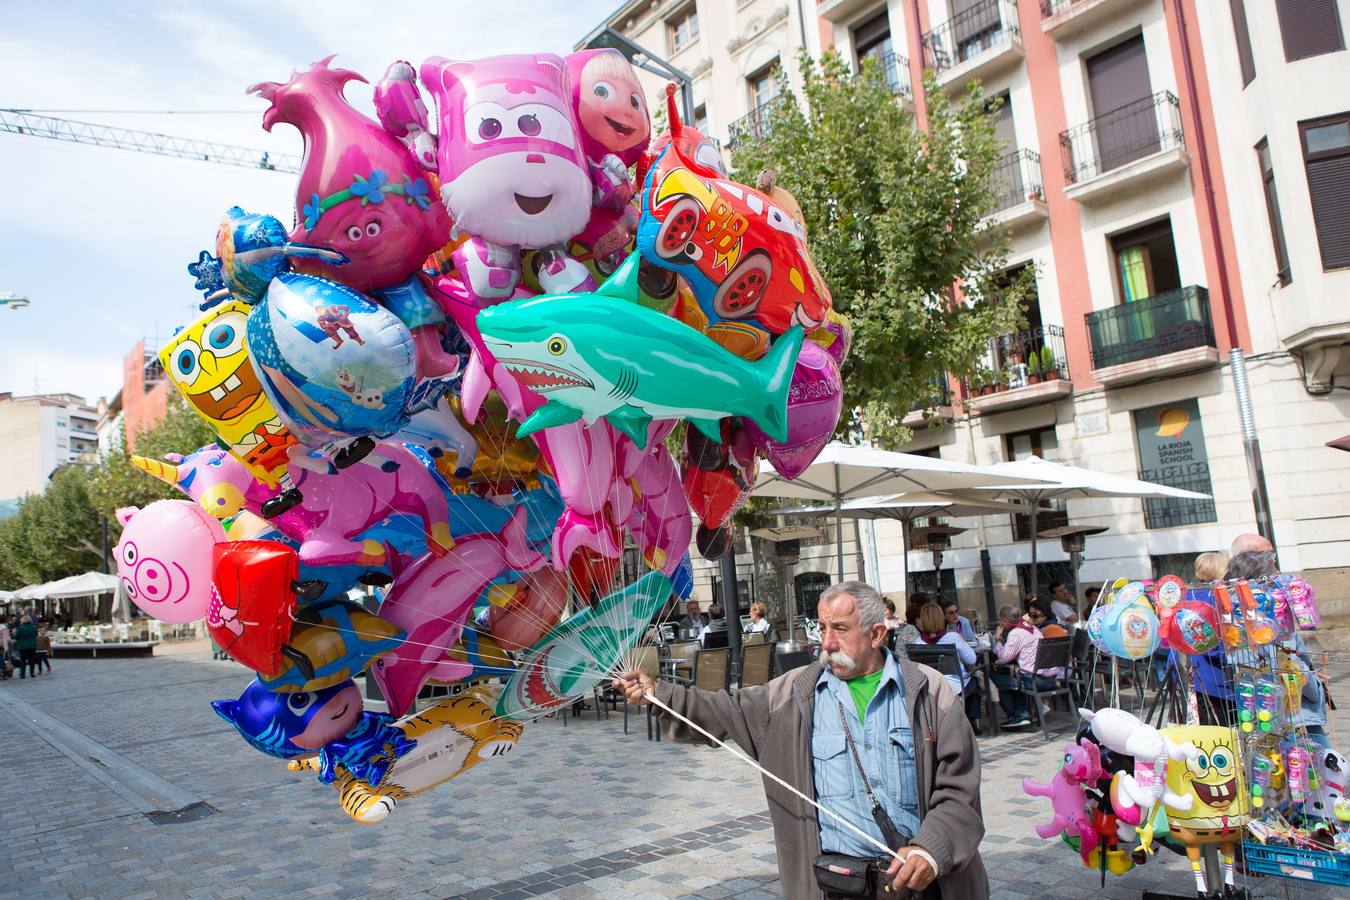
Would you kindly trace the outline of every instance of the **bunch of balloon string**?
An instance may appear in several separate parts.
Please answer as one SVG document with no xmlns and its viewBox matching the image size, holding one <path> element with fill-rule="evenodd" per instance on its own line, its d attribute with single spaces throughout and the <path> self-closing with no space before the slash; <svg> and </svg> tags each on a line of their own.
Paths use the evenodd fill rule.
<svg viewBox="0 0 1350 900">
<path fill-rule="evenodd" d="M 186 498 L 122 510 L 117 559 L 127 597 L 150 616 L 178 624 L 203 619 L 220 650 L 257 674 L 238 697 L 214 706 L 250 746 L 338 788 L 342 807 L 356 822 L 380 822 L 398 802 L 515 748 L 530 720 L 566 709 L 624 668 L 659 617 L 692 592 L 691 540 L 708 559 L 731 549 L 731 518 L 747 498 L 763 458 L 791 478 L 805 469 L 834 432 L 842 403 L 841 369 L 852 335 L 809 256 L 802 210 L 769 176 L 756 189 L 730 179 L 716 145 L 681 121 L 667 89 L 669 131 L 652 140 L 648 103 L 629 63 L 613 50 L 538 54 L 392 64 L 374 88 L 375 118 L 350 105 L 344 91 L 362 76 L 321 60 L 282 83 L 257 83 L 264 128 L 291 125 L 305 142 L 292 222 L 232 207 L 217 224 L 214 245 L 188 267 L 205 302 L 159 354 L 168 378 L 217 434 L 214 444 L 134 465 L 180 489 Z M 389 712 L 366 711 L 358 678 L 378 687 Z M 453 695 L 426 706 L 427 686 L 452 685 Z"/>
</svg>

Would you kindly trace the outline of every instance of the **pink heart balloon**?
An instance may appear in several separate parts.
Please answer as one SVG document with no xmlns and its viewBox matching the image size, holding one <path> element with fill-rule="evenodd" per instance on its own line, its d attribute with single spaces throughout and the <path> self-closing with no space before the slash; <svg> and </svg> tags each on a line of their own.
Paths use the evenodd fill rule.
<svg viewBox="0 0 1350 900">
<path fill-rule="evenodd" d="M 830 353 L 812 341 L 803 342 L 790 385 L 787 407 L 788 431 L 786 442 L 774 441 L 748 419 L 744 424 L 755 445 L 761 449 L 777 471 L 787 479 L 795 479 L 807 469 L 834 433 L 842 408 L 842 383 L 837 366 Z"/>
</svg>

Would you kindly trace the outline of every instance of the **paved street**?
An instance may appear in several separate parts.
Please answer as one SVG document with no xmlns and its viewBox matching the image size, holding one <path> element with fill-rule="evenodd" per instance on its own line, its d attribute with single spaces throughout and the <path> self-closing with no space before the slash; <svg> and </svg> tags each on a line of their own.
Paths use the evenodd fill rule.
<svg viewBox="0 0 1350 900">
<path fill-rule="evenodd" d="M 208 700 L 235 697 L 249 679 L 243 667 L 213 660 L 204 648 L 178 648 L 150 660 L 56 660 L 52 677 L 0 683 L 0 778 L 9 787 L 0 810 L 0 896 L 143 897 L 327 896 L 471 897 L 772 897 L 778 895 L 771 833 L 759 780 L 719 750 L 646 741 L 643 720 L 635 715 L 625 736 L 621 715 L 534 722 L 513 757 L 484 763 L 461 778 L 401 806 L 380 826 L 354 826 L 338 808 L 336 792 L 251 750 L 209 707 Z M 1048 803 L 1022 795 L 1021 777 L 1049 778 L 1062 741 L 1044 743 L 1038 733 L 984 739 L 986 839 L 982 850 L 998 898 L 1136 898 L 1147 888 L 1189 894 L 1190 874 L 1182 858 L 1162 850 L 1145 868 L 1109 880 L 1104 891 L 1065 845 L 1037 839 L 1031 826 L 1049 818 Z M 1264 879 L 1251 882 L 1254 897 L 1284 898 L 1350 896 L 1327 888 L 1301 890 L 1293 882 Z M 181 819 L 145 814 L 157 797 L 188 798 L 201 803 Z M 60 753 L 43 735 L 70 750 Z"/>
</svg>

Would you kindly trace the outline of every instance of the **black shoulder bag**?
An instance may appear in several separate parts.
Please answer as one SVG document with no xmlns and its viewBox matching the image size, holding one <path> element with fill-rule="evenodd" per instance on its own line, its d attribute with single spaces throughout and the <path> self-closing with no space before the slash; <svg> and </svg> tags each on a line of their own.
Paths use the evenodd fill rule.
<svg viewBox="0 0 1350 900">
<path fill-rule="evenodd" d="M 877 879 L 884 875 L 890 864 L 890 858 L 881 856 L 860 858 L 838 853 L 821 853 L 814 864 L 817 883 L 822 890 L 841 896 L 871 898 L 876 896 Z M 875 796 L 867 777 L 850 731 L 842 702 L 836 697 L 847 744 L 870 803 L 872 816 L 883 836 L 885 843 L 895 851 L 907 845 L 910 840 L 901 834 Z"/>
</svg>

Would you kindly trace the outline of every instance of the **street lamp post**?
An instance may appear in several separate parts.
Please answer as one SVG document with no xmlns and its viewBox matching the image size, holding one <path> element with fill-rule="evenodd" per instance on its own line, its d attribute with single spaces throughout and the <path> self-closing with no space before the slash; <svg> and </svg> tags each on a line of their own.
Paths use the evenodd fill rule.
<svg viewBox="0 0 1350 900">
<path fill-rule="evenodd" d="M 586 38 L 583 45 L 588 49 L 608 48 L 617 50 L 631 63 L 639 68 L 657 75 L 675 80 L 680 86 L 682 114 L 684 121 L 691 125 L 695 122 L 692 85 L 692 79 L 689 75 L 617 31 L 607 26 L 602 26 Z"/>
</svg>

